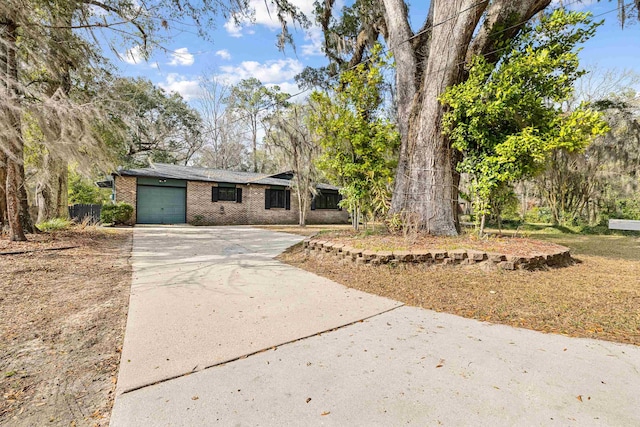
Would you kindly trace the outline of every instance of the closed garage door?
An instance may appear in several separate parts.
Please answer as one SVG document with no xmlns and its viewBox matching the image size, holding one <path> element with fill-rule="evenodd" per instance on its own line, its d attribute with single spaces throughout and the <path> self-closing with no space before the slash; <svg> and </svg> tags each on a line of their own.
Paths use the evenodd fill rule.
<svg viewBox="0 0 640 427">
<path fill-rule="evenodd" d="M 174 224 L 186 222 L 186 188 L 152 186 L 142 185 L 138 185 L 137 190 L 137 223 L 144 224 Z"/>
</svg>

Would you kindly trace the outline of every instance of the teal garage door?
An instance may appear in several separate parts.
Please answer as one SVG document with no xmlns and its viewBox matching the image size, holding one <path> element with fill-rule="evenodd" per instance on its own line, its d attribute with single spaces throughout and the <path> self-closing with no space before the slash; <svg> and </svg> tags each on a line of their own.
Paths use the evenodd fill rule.
<svg viewBox="0 0 640 427">
<path fill-rule="evenodd" d="M 186 188 L 168 187 L 138 185 L 137 190 L 137 223 L 142 224 L 181 224 L 186 222 Z"/>
</svg>

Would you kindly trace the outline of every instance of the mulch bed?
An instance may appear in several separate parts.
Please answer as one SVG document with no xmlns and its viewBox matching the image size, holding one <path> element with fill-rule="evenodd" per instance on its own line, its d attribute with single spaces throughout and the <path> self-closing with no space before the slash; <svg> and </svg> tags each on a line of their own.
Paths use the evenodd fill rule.
<svg viewBox="0 0 640 427">
<path fill-rule="evenodd" d="M 447 250 L 466 249 L 524 257 L 528 257 L 540 253 L 552 253 L 565 248 L 561 246 L 550 242 L 521 237 L 491 235 L 484 238 L 479 238 L 474 235 L 468 234 L 452 237 L 434 236 L 422 233 L 418 233 L 406 236 L 386 233 L 364 234 L 349 230 L 335 231 L 320 234 L 317 238 L 347 245 L 355 248 L 372 250 L 376 251 L 380 250 L 385 251 L 421 249 L 440 249 Z"/>
</svg>

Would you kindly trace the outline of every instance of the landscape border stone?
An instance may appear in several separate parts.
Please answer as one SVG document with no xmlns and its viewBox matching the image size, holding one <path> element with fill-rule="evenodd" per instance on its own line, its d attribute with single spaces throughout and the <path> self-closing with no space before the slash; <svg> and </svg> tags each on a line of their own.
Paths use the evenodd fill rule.
<svg viewBox="0 0 640 427">
<path fill-rule="evenodd" d="M 390 251 L 386 250 L 377 251 L 366 249 L 358 249 L 345 244 L 324 240 L 315 239 L 311 237 L 303 240 L 303 246 L 306 254 L 335 256 L 346 262 L 352 262 L 358 265 L 370 265 L 374 266 L 386 264 L 394 265 L 415 263 L 424 264 L 459 265 L 480 265 L 509 271 L 516 270 L 529 270 L 529 271 L 568 266 L 574 264 L 574 260 L 571 256 L 569 248 L 564 248 L 548 253 L 536 253 L 529 256 L 521 256 L 467 249 L 459 249 L 447 251 L 440 249 L 427 249 L 399 250 Z"/>
</svg>

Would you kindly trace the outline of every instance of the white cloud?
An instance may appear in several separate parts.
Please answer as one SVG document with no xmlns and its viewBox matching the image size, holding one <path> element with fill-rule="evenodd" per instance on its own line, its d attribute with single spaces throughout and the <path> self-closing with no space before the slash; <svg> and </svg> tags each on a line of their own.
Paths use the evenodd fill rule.
<svg viewBox="0 0 640 427">
<path fill-rule="evenodd" d="M 305 35 L 304 40 L 310 42 L 301 46 L 303 56 L 323 56 L 324 54 L 322 51 L 324 41 L 322 29 L 319 27 L 315 26 L 307 30 Z"/>
<path fill-rule="evenodd" d="M 225 60 L 229 60 L 231 59 L 231 55 L 228 50 L 224 49 L 223 49 L 215 52 L 215 55 L 219 56 L 223 59 Z"/>
<path fill-rule="evenodd" d="M 187 47 L 179 48 L 171 53 L 171 60 L 168 65 L 175 66 L 179 65 L 184 66 L 191 66 L 194 62 L 194 56 L 189 52 Z"/>
<path fill-rule="evenodd" d="M 103 8 L 98 6 L 93 5 L 89 5 L 89 12 L 90 12 L 92 16 L 94 16 L 102 18 L 108 16 L 109 12 Z"/>
<path fill-rule="evenodd" d="M 254 61 L 244 61 L 238 66 L 220 66 L 222 73 L 217 76 L 221 81 L 225 81 L 228 84 L 234 84 L 243 79 L 254 77 L 261 81 L 263 84 L 267 84 L 281 82 L 293 79 L 293 77 L 301 72 L 305 66 L 297 60 L 293 59 L 270 60 L 263 63 Z"/>
<path fill-rule="evenodd" d="M 280 23 L 277 16 L 275 7 L 268 8 L 266 2 L 263 0 L 251 0 L 250 3 L 255 11 L 255 23 L 265 25 L 278 30 L 280 27 Z M 314 0 L 291 0 L 291 3 L 299 9 L 302 13 L 308 17 L 312 17 L 314 10 Z"/>
<path fill-rule="evenodd" d="M 566 5 L 567 9 L 574 10 L 580 10 L 588 7 L 594 4 L 600 0 L 583 0 L 579 2 L 574 1 L 560 0 L 552 0 L 551 5 L 553 7 L 563 7 Z"/>
<path fill-rule="evenodd" d="M 123 54 L 119 54 L 121 60 L 129 64 L 134 65 L 139 64 L 145 62 L 145 60 L 142 49 L 142 46 L 137 45 L 129 49 Z"/>
<path fill-rule="evenodd" d="M 233 19 L 234 18 L 229 18 L 231 19 L 226 22 L 225 21 L 224 27 L 227 31 L 229 35 L 229 36 L 238 38 L 243 36 L 242 35 L 242 26 L 238 25 Z"/>
<path fill-rule="evenodd" d="M 168 92 L 172 92 L 179 93 L 187 101 L 199 97 L 201 93 L 200 83 L 199 80 L 190 80 L 184 76 L 174 73 L 170 73 L 166 78 L 165 83 L 160 83 L 157 85 Z"/>
<path fill-rule="evenodd" d="M 276 30 L 282 27 L 277 16 L 277 10 L 272 4 L 270 8 L 264 0 L 250 0 L 250 7 L 254 12 L 253 19 L 241 19 L 240 25 L 237 25 L 232 18 L 223 25 L 231 37 L 242 37 L 244 29 L 253 25 L 263 25 L 271 29 Z M 300 11 L 308 17 L 312 17 L 314 10 L 314 0 L 291 0 L 291 4 L 298 7 Z M 248 30 L 247 33 L 251 34 L 254 31 Z M 287 20 L 290 24 L 290 20 Z"/>
</svg>

